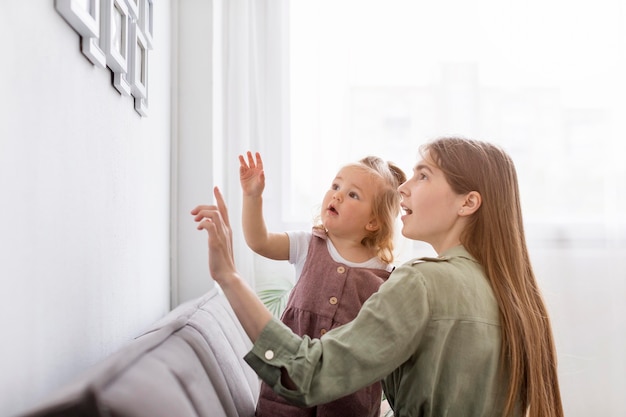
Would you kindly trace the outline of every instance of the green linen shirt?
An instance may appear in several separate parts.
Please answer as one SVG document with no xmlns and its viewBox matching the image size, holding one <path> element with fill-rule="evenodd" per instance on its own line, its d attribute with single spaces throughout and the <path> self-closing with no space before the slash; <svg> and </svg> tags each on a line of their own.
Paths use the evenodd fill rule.
<svg viewBox="0 0 626 417">
<path fill-rule="evenodd" d="M 435 258 L 421 258 L 410 261 L 397 268 L 375 294 L 365 303 L 356 319 L 327 333 L 320 339 L 300 338 L 275 318 L 266 326 L 245 359 L 261 378 L 279 394 L 296 404 L 309 406 L 328 402 L 382 379 L 385 392 L 396 417 L 421 416 L 501 416 L 507 392 L 508 374 L 500 359 L 501 335 L 497 303 L 482 267 L 462 246 L 457 246 Z M 281 384 L 282 367 L 299 389 L 291 391 Z"/>
</svg>

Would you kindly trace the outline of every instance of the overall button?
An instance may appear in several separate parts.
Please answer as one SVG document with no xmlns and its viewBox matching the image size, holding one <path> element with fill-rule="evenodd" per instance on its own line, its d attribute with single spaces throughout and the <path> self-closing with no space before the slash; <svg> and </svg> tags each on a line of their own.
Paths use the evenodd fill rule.
<svg viewBox="0 0 626 417">
<path fill-rule="evenodd" d="M 337 297 L 333 297 L 335 296 L 331 297 L 330 296 L 329 302 L 330 304 L 335 305 L 336 305 L 338 301 Z"/>
<path fill-rule="evenodd" d="M 274 357 L 274 352 L 271 350 L 267 350 L 264 355 L 267 360 L 272 360 Z"/>
<path fill-rule="evenodd" d="M 345 273 L 345 269 L 346 270 L 344 266 L 340 266 L 337 268 L 337 272 L 341 274 Z"/>
</svg>

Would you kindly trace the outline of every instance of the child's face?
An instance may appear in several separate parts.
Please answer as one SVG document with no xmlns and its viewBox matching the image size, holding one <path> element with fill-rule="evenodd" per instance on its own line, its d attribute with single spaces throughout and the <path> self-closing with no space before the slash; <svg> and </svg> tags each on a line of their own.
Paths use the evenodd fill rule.
<svg viewBox="0 0 626 417">
<path fill-rule="evenodd" d="M 368 234 L 377 229 L 376 223 L 372 210 L 376 193 L 379 188 L 378 179 L 363 169 L 349 166 L 342 168 L 332 182 L 330 189 L 326 193 L 322 202 L 321 215 L 322 221 L 329 234 L 346 238 L 351 238 L 360 240 Z"/>
</svg>

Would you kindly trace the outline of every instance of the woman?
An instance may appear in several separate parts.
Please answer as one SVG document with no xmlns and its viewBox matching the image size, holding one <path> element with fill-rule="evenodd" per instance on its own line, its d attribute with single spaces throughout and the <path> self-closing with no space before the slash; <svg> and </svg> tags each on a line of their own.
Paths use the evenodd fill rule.
<svg viewBox="0 0 626 417">
<path fill-rule="evenodd" d="M 254 345 L 246 360 L 265 382 L 279 394 L 300 406 L 324 403 L 382 379 L 385 392 L 396 417 L 413 416 L 562 416 L 554 344 L 548 315 L 531 267 L 525 241 L 516 173 L 510 157 L 498 147 L 482 142 L 456 138 L 441 138 L 421 148 L 422 159 L 414 169 L 412 178 L 399 187 L 404 212 L 402 234 L 408 238 L 428 242 L 439 256 L 410 261 L 395 270 L 390 277 L 366 303 L 354 321 L 327 333 L 320 339 L 299 338 L 272 317 L 253 292 L 239 276 L 234 264 L 228 214 L 219 190 L 215 189 L 217 206 L 198 206 L 191 212 L 209 234 L 209 266 L 213 277 L 220 285 Z"/>
</svg>

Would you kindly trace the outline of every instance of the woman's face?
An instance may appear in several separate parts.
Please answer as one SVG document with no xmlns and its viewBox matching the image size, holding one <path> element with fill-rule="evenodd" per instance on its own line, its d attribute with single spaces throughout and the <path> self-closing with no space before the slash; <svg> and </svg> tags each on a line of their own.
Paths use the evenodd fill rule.
<svg viewBox="0 0 626 417">
<path fill-rule="evenodd" d="M 419 161 L 413 171 L 413 176 L 398 188 L 402 197 L 402 208 L 404 212 L 401 218 L 403 223 L 402 234 L 409 239 L 424 241 L 432 245 L 435 250 L 440 253 L 460 243 L 459 237 L 463 227 L 459 215 L 464 199 L 463 195 L 456 194 L 448 183 L 443 173 L 426 154 L 423 160 Z"/>
</svg>

